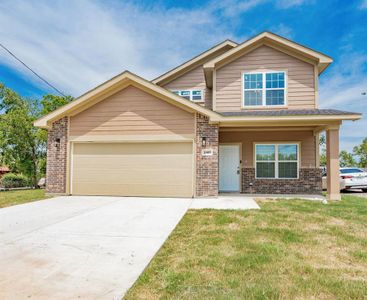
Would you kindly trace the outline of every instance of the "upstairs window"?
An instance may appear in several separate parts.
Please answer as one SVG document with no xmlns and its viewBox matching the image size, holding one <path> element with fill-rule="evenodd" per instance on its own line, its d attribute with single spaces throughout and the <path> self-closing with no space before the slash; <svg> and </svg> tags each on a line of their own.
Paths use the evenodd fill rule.
<svg viewBox="0 0 367 300">
<path fill-rule="evenodd" d="M 243 102 L 245 107 L 254 106 L 285 106 L 285 99 L 286 79 L 285 72 L 260 72 L 258 73 L 244 73 L 243 76 L 244 97 Z"/>
<path fill-rule="evenodd" d="M 199 102 L 204 101 L 203 95 L 203 91 L 201 90 L 174 90 L 172 92 L 188 100 L 195 102 Z"/>
</svg>

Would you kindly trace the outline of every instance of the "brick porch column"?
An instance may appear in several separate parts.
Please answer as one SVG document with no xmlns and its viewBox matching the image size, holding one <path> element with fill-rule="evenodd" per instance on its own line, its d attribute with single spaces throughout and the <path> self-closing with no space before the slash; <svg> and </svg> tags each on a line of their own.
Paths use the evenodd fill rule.
<svg viewBox="0 0 367 300">
<path fill-rule="evenodd" d="M 213 124 L 209 124 L 209 119 L 197 113 L 196 118 L 196 197 L 214 197 L 218 196 L 218 156 L 219 134 L 219 130 L 218 125 Z M 208 150 L 210 155 L 204 155 L 202 150 Z M 202 145 L 203 139 L 204 137 L 206 145 Z"/>
<path fill-rule="evenodd" d="M 330 200 L 341 200 L 340 189 L 339 166 L 339 126 L 335 127 L 331 127 L 326 129 L 326 137 L 327 171 L 327 198 Z"/>
</svg>

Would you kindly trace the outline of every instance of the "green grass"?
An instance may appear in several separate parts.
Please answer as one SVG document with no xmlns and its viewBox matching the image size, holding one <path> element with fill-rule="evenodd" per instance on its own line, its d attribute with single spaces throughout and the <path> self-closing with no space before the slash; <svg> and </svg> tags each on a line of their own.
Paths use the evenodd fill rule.
<svg viewBox="0 0 367 300">
<path fill-rule="evenodd" d="M 6 191 L 0 191 L 0 208 L 26 203 L 44 199 L 48 198 L 49 197 L 45 196 L 45 191 L 42 189 L 37 189 L 33 190 L 28 190 Z"/>
<path fill-rule="evenodd" d="M 367 199 L 346 195 L 341 202 L 332 202 L 327 205 L 317 202 L 294 200 L 269 201 L 265 199 L 259 202 L 262 209 L 258 211 L 236 211 L 190 210 L 185 216 L 147 268 L 127 294 L 125 299 L 367 299 Z"/>
</svg>

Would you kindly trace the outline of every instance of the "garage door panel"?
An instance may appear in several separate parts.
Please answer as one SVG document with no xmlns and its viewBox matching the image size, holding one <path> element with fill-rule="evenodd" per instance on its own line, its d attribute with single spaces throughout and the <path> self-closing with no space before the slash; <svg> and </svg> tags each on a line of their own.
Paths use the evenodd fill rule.
<svg viewBox="0 0 367 300">
<path fill-rule="evenodd" d="M 143 185 L 135 184 L 137 185 L 130 184 L 126 185 L 122 184 L 113 184 L 111 187 L 111 184 L 102 184 L 90 186 L 90 184 L 86 183 L 81 183 L 78 187 L 78 194 L 83 195 L 102 195 L 135 196 L 158 197 L 191 197 L 191 193 L 188 193 L 188 186 L 173 185 L 175 186 L 167 185 L 165 188 L 165 193 L 163 194 L 160 186 L 154 185 Z M 111 190 L 115 191 L 111 194 Z"/>
<path fill-rule="evenodd" d="M 169 156 L 163 155 L 154 155 L 141 157 L 133 155 L 129 156 L 122 155 L 114 155 L 116 156 L 102 157 L 94 156 L 78 157 L 78 165 L 84 168 L 88 168 L 93 169 L 103 167 L 107 169 L 115 169 L 116 167 L 123 168 L 129 167 L 142 168 L 169 168 L 170 165 L 180 168 L 186 168 L 192 160 L 191 156 L 185 155 L 173 155 Z M 161 161 L 164 160 L 168 164 L 162 166 Z M 137 164 L 137 160 L 139 160 L 140 164 Z"/>
<path fill-rule="evenodd" d="M 130 144 L 132 143 L 108 144 L 104 143 L 96 144 L 80 143 L 82 144 L 74 144 L 72 184 L 72 193 L 82 195 L 109 195 L 142 196 L 192 197 L 193 193 L 193 162 L 192 143 L 142 143 Z"/>
<path fill-rule="evenodd" d="M 170 142 L 168 143 L 85 143 L 75 144 L 74 150 L 74 154 L 89 155 L 100 156 L 101 154 L 106 155 L 121 155 L 125 154 L 134 155 L 148 155 L 156 154 L 160 155 L 165 154 L 172 154 L 172 155 L 192 153 L 192 143 L 178 143 Z"/>
<path fill-rule="evenodd" d="M 164 184 L 175 183 L 177 178 L 189 180 L 192 175 L 191 169 L 181 170 L 183 169 L 166 169 L 161 172 L 157 172 L 157 170 L 145 169 L 140 169 L 138 170 L 132 170 L 127 173 L 122 173 L 117 170 L 110 171 L 104 170 L 99 172 L 95 172 L 95 170 L 91 170 L 87 178 L 85 175 L 84 177 L 82 172 L 75 172 L 74 175 L 76 179 L 74 181 L 75 183 L 82 182 L 90 182 L 99 183 L 102 177 L 106 181 L 113 183 L 119 183 L 123 182 L 124 184 L 133 183 L 146 182 L 146 178 L 150 178 L 150 181 L 154 184 Z M 140 172 L 144 172 L 145 176 L 143 177 Z"/>
</svg>

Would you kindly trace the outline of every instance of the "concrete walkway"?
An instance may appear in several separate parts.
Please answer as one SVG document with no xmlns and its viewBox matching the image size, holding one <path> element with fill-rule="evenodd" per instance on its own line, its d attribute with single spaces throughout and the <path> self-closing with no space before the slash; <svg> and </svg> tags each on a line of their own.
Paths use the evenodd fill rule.
<svg viewBox="0 0 367 300">
<path fill-rule="evenodd" d="M 239 194 L 237 195 L 222 195 L 215 199 L 211 198 L 195 198 L 191 204 L 190 209 L 213 209 L 236 210 L 260 209 L 260 208 L 253 198 L 245 196 Z"/>
<path fill-rule="evenodd" d="M 42 201 L 0 209 L 0 300 L 42 299 L 120 299 L 136 280 L 186 212 L 193 199 L 128 198 L 118 197 L 59 197 Z"/>
<path fill-rule="evenodd" d="M 254 198 L 256 201 L 256 198 L 278 199 L 298 199 L 314 201 L 323 201 L 327 199 L 323 195 L 307 194 L 246 194 L 246 196 Z"/>
</svg>

